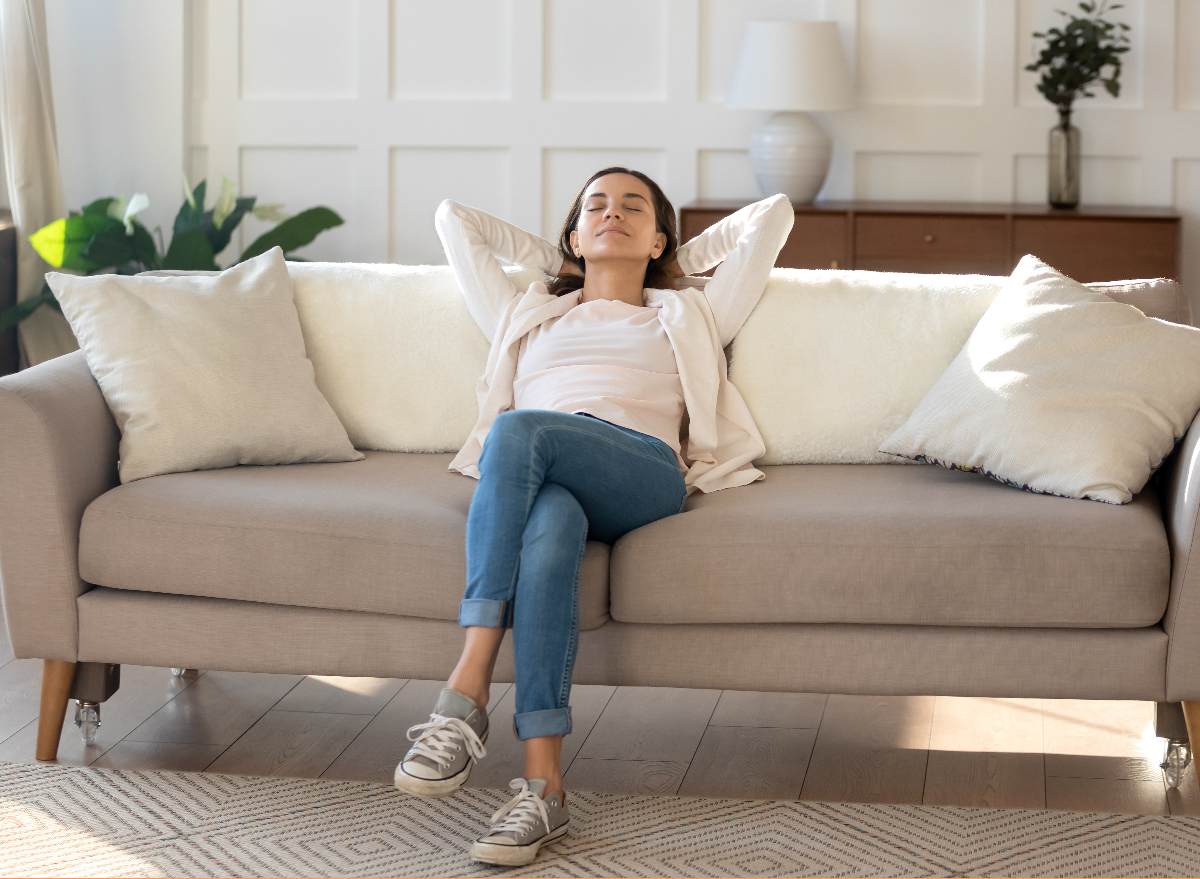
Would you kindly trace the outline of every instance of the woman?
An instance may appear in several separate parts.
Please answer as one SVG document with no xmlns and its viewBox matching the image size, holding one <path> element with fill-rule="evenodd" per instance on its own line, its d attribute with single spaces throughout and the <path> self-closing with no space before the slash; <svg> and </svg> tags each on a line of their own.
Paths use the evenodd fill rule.
<svg viewBox="0 0 1200 879">
<path fill-rule="evenodd" d="M 517 796 L 493 815 L 491 830 L 472 846 L 472 859 L 506 866 L 532 863 L 540 847 L 566 835 L 568 819 L 560 761 L 563 736 L 571 731 L 569 695 L 578 639 L 577 579 L 587 538 L 612 543 L 630 530 L 682 511 L 688 494 L 748 484 L 763 477 L 751 464 L 765 449 L 741 397 L 727 380 L 724 350 L 756 304 L 793 220 L 793 209 L 782 194 L 743 208 L 677 250 L 674 209 L 659 187 L 642 173 L 614 166 L 595 173 L 577 194 L 557 246 L 479 211 L 444 201 L 435 216 L 438 233 L 472 315 L 493 345 L 479 389 L 480 419 L 450 469 L 480 479 L 469 510 L 466 544 L 468 581 L 458 620 L 466 631 L 465 648 L 428 721 L 407 731 L 414 744 L 395 772 L 396 787 L 417 796 L 447 796 L 463 785 L 474 761 L 486 755 L 488 686 L 505 629 L 512 627 L 517 681 L 514 727 L 526 750 L 526 776 L 511 782 Z M 511 284 L 498 259 L 543 270 L 554 282 L 532 284 L 523 295 Z M 676 289 L 679 276 L 709 269 L 721 263 L 702 292 L 696 285 Z M 690 419 L 687 440 L 679 440 L 683 413 Z"/>
</svg>

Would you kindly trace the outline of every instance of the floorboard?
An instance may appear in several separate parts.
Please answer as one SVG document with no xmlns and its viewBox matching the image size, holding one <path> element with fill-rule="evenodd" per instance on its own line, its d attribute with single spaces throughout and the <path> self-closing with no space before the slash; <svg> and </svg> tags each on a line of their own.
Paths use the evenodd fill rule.
<svg viewBox="0 0 1200 879">
<path fill-rule="evenodd" d="M 201 673 L 191 669 L 180 677 L 173 676 L 169 669 L 127 665 L 121 667 L 121 686 L 111 698 L 100 706 L 101 724 L 97 732 L 95 745 L 85 746 L 74 722 L 74 702 L 69 702 L 59 745 L 57 762 L 66 765 L 93 765 L 110 749 L 116 746 L 144 721 L 199 679 Z M 34 762 L 38 724 L 36 720 L 0 745 L 0 759 L 18 762 Z"/>
<path fill-rule="evenodd" d="M 828 697 L 817 694 L 766 693 L 737 691 L 723 691 L 710 721 L 709 726 L 724 726 L 761 728 L 772 727 L 796 729 L 814 729 L 819 728 Z"/>
<path fill-rule="evenodd" d="M 1149 702 L 1062 700 L 1045 700 L 1043 706 L 1045 767 L 1047 777 L 1101 778 L 1153 781 L 1160 780 L 1161 743 L 1153 736 L 1154 704 Z"/>
<path fill-rule="evenodd" d="M 108 750 L 92 764 L 96 768 L 199 772 L 204 770 L 226 750 L 224 746 L 184 743 L 122 741 Z"/>
<path fill-rule="evenodd" d="M 797 800 L 800 794 L 816 737 L 816 729 L 759 728 L 727 726 L 709 726 L 678 790 L 679 796 L 782 800 Z"/>
<path fill-rule="evenodd" d="M 283 711 L 276 709 L 268 712 L 207 768 L 208 772 L 245 775 L 318 778 L 371 720 L 371 716 L 362 714 L 336 714 L 307 711 Z"/>
<path fill-rule="evenodd" d="M 800 799 L 814 801 L 888 803 L 918 803 L 922 801 L 934 700 L 930 697 L 889 697 L 829 696 Z"/>
<path fill-rule="evenodd" d="M 928 804 L 980 807 L 1045 808 L 1045 776 L 1042 749 L 1043 729 L 1041 700 L 939 697 L 935 700 L 923 801 Z"/>
<path fill-rule="evenodd" d="M 570 790 L 583 790 L 607 793 L 657 795 L 675 795 L 690 765 L 686 762 L 621 760 L 617 759 L 591 759 L 578 756 L 564 775 L 564 785 L 570 797 Z"/>
<path fill-rule="evenodd" d="M 42 659 L 11 660 L 0 668 L 0 743 L 4 742 L 38 717 L 40 702 Z"/>
<path fill-rule="evenodd" d="M 720 690 L 698 690 L 667 688 L 619 687 L 616 691 L 579 752 L 578 758 L 641 761 L 690 762 L 709 722 L 721 694 Z"/>
<path fill-rule="evenodd" d="M 303 676 L 210 671 L 202 675 L 189 687 L 153 714 L 129 734 L 128 740 L 201 744 L 231 745 L 302 680 Z"/>
<path fill-rule="evenodd" d="M 275 706 L 275 710 L 346 714 L 363 714 L 374 716 L 394 697 L 408 681 L 401 679 L 359 677 L 307 676 Z"/>
<path fill-rule="evenodd" d="M 1161 815 L 1170 814 L 1163 780 L 1149 781 L 1126 779 L 1048 777 L 1046 779 L 1046 804 L 1049 809 L 1149 815 Z"/>
</svg>

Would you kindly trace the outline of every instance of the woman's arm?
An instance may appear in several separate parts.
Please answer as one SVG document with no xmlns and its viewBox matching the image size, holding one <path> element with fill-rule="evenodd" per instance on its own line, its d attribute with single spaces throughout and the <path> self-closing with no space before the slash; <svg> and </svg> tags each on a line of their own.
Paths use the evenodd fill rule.
<svg viewBox="0 0 1200 879">
<path fill-rule="evenodd" d="M 713 276 L 704 287 L 720 334 L 722 347 L 730 343 L 758 302 L 776 258 L 794 224 L 794 211 L 786 196 L 779 194 L 745 207 L 708 228 L 678 250 L 679 267 L 687 275 L 704 271 L 720 263 Z"/>
<path fill-rule="evenodd" d="M 435 213 L 435 226 L 447 257 L 473 317 L 489 340 L 494 338 L 502 312 L 519 292 L 509 279 L 497 257 L 516 265 L 539 268 L 551 277 L 557 275 L 562 263 L 561 254 L 553 245 L 541 238 L 482 211 L 445 199 Z"/>
</svg>

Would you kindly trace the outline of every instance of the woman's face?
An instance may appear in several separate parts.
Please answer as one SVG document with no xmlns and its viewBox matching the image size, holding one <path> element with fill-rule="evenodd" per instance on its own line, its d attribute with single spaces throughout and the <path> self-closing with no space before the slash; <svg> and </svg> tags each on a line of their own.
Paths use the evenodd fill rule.
<svg viewBox="0 0 1200 879">
<path fill-rule="evenodd" d="M 661 253 L 667 242 L 666 234 L 658 231 L 652 194 L 644 182 L 631 175 L 616 173 L 597 178 L 585 190 L 579 222 L 570 235 L 572 250 L 589 263 L 608 261 L 634 261 L 644 264 Z"/>
</svg>

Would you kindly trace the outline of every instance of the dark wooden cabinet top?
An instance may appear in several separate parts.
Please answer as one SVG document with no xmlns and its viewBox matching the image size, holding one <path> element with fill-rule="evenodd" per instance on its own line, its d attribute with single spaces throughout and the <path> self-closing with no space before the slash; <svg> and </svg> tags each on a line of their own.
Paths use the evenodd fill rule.
<svg viewBox="0 0 1200 879">
<path fill-rule="evenodd" d="M 1179 215 L 1172 207 L 1144 206 L 1084 205 L 1071 209 L 1057 209 L 1044 204 L 947 202 L 920 202 L 857 200 L 842 201 L 824 201 L 792 206 L 797 213 L 849 213 L 927 214 L 1016 216 L 1068 218 L 1073 217 L 1127 219 L 1178 219 Z M 683 206 L 681 210 L 705 210 L 731 212 L 751 204 L 753 200 L 698 199 Z"/>
</svg>

